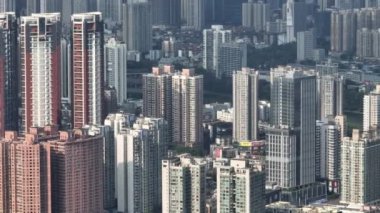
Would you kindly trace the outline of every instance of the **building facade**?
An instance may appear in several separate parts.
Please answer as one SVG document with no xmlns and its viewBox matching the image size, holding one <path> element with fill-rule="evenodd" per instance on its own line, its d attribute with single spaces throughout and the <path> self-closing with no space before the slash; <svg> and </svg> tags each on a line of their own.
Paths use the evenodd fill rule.
<svg viewBox="0 0 380 213">
<path fill-rule="evenodd" d="M 234 73 L 233 78 L 233 104 L 234 110 L 233 133 L 233 137 L 235 141 L 254 140 L 258 139 L 258 110 L 259 78 L 259 74 L 257 71 L 247 68 L 242 68 L 242 70 Z"/>
<path fill-rule="evenodd" d="M 162 212 L 204 213 L 206 208 L 206 164 L 204 159 L 198 158 L 194 158 L 188 154 L 183 154 L 171 159 L 166 159 L 162 161 Z"/>
<path fill-rule="evenodd" d="M 308 184 L 315 182 L 315 131 L 316 109 L 316 79 L 314 74 L 306 70 L 297 69 L 292 67 L 280 67 L 271 70 L 271 109 L 270 124 L 273 126 L 267 135 L 268 146 L 267 165 L 267 180 L 271 182 L 276 182 L 281 186 L 287 188 Z M 278 157 L 279 155 L 286 158 L 292 158 L 288 161 L 285 161 Z M 292 170 L 292 172 L 286 172 L 286 170 Z M 284 156 L 283 153 L 289 153 Z"/>
<path fill-rule="evenodd" d="M 380 85 L 377 85 L 375 90 L 373 91 L 369 94 L 364 96 L 363 101 L 363 131 L 368 131 L 373 130 L 378 128 L 380 123 Z"/>
<path fill-rule="evenodd" d="M 172 127 L 173 134 L 172 141 L 174 144 L 183 145 L 187 147 L 203 147 L 203 130 L 202 125 L 203 119 L 202 115 L 203 107 L 203 75 L 195 75 L 194 70 L 190 69 L 183 69 L 181 73 L 177 73 L 172 76 Z"/>
<path fill-rule="evenodd" d="M 261 171 L 255 170 L 255 168 L 248 164 L 247 160 L 243 159 L 230 159 L 230 165 L 222 166 L 217 166 L 217 213 L 227 213 L 231 212 L 248 213 L 261 213 L 265 212 L 265 173 Z"/>
<path fill-rule="evenodd" d="M 42 126 L 58 124 L 61 104 L 60 103 L 60 38 L 61 34 L 60 13 L 48 13 L 46 14 L 34 14 L 31 16 L 25 16 L 21 18 L 21 22 L 19 38 L 20 46 L 20 58 L 21 62 L 20 66 L 21 86 L 21 131 L 24 132 L 33 126 Z"/>
<path fill-rule="evenodd" d="M 104 73 L 104 32 L 101 12 L 91 12 L 93 13 L 74 14 L 72 17 L 72 30 L 73 42 L 72 46 L 73 62 L 72 66 L 73 80 L 72 104 L 73 122 L 73 128 L 80 128 L 87 124 L 101 124 L 103 117 L 103 108 L 104 83 L 103 79 Z"/>
<path fill-rule="evenodd" d="M 119 105 L 123 104 L 127 99 L 127 59 L 126 61 L 127 55 L 127 47 L 125 43 L 118 42 L 115 38 L 111 38 L 105 46 L 105 57 L 104 62 L 105 67 L 104 69 L 106 77 L 107 86 L 115 88 L 117 93 L 117 99 Z"/>
<path fill-rule="evenodd" d="M 4 130 L 11 130 L 18 131 L 18 102 L 17 98 L 18 94 L 18 70 L 17 51 L 17 24 L 16 17 L 15 13 L 11 12 L 5 13 L 0 13 L 0 72 L 0 135 L 4 135 Z"/>
<path fill-rule="evenodd" d="M 159 209 L 161 202 L 161 168 L 160 164 L 161 160 L 167 158 L 167 122 L 159 118 L 151 118 L 143 117 L 137 119 L 133 126 L 122 130 L 117 136 L 118 147 L 116 156 L 117 162 L 117 184 L 118 188 L 117 192 L 118 212 L 155 212 Z"/>
<path fill-rule="evenodd" d="M 359 130 L 353 130 L 352 136 L 351 138 L 347 137 L 343 140 L 341 147 L 342 151 L 341 156 L 341 175 L 342 179 L 341 202 L 346 203 L 364 205 L 378 205 L 380 201 L 380 182 L 378 177 L 380 174 L 380 164 L 378 154 L 380 151 L 380 143 L 378 138 L 375 138 L 360 136 Z"/>
</svg>

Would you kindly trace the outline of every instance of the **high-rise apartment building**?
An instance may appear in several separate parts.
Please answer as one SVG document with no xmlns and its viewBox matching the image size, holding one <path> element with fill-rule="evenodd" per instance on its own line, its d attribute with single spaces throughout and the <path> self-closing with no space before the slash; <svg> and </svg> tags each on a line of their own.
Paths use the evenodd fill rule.
<svg viewBox="0 0 380 213">
<path fill-rule="evenodd" d="M 196 30 L 201 30 L 204 28 L 205 24 L 205 0 L 180 0 L 181 2 L 181 10 L 180 8 L 181 14 L 182 26 L 188 28 L 190 28 Z"/>
<path fill-rule="evenodd" d="M 231 212 L 248 213 L 261 213 L 265 212 L 265 172 L 258 170 L 252 165 L 250 165 L 246 159 L 231 159 L 229 165 L 217 166 L 217 213 L 227 213 Z"/>
<path fill-rule="evenodd" d="M 116 207 L 116 195 L 115 191 L 116 187 L 115 176 L 116 172 L 115 171 L 117 165 L 115 163 L 116 156 L 115 155 L 116 152 L 115 147 L 115 140 L 113 128 L 110 126 L 97 126 L 94 125 L 90 126 L 84 126 L 85 131 L 87 131 L 90 136 L 96 136 L 101 135 L 103 138 L 103 153 L 102 157 L 103 161 L 103 199 L 104 209 L 112 209 Z"/>
<path fill-rule="evenodd" d="M 167 158 L 167 122 L 160 118 L 153 118 L 141 117 L 136 120 L 133 127 L 124 129 L 117 136 L 117 185 L 118 189 L 117 192 L 118 212 L 155 212 L 159 209 L 161 202 L 161 160 Z"/>
<path fill-rule="evenodd" d="M 72 17 L 72 34 L 73 38 L 72 49 L 72 64 L 73 83 L 72 102 L 73 126 L 75 128 L 80 128 L 84 125 L 89 124 L 101 124 L 103 118 L 102 109 L 104 90 L 104 83 L 103 79 L 104 75 L 104 27 L 101 12 L 91 12 L 93 13 L 74 14 Z"/>
<path fill-rule="evenodd" d="M 242 4 L 242 26 L 250 28 L 253 28 L 256 32 L 260 32 L 265 30 L 267 21 L 270 21 L 271 13 L 270 5 L 269 4 L 262 1 L 254 2 L 251 0 L 247 2 Z"/>
<path fill-rule="evenodd" d="M 298 32 L 307 30 L 306 29 L 307 5 L 304 1 L 300 1 L 289 0 L 286 4 L 286 28 L 287 42 L 292 42 L 296 41 L 296 36 Z"/>
<path fill-rule="evenodd" d="M 173 133 L 172 142 L 175 144 L 183 145 L 187 147 L 197 147 L 199 148 L 203 146 L 202 109 L 203 111 L 203 75 L 195 75 L 195 74 L 193 69 L 183 69 L 181 73 L 177 73 L 172 76 L 172 117 Z"/>
<path fill-rule="evenodd" d="M 1 13 L 8 12 L 13 12 L 11 11 L 15 12 L 16 10 L 16 0 L 1 0 L 0 3 L 0 11 Z"/>
<path fill-rule="evenodd" d="M 336 123 L 334 119 L 332 120 L 327 119 L 320 121 L 316 121 L 316 162 L 315 160 L 316 175 L 317 179 L 323 179 L 328 181 L 330 191 L 338 192 L 340 176 L 340 154 L 341 136 L 340 127 Z"/>
<path fill-rule="evenodd" d="M 194 158 L 188 154 L 183 154 L 174 158 L 162 160 L 162 212 L 204 213 L 206 206 L 206 161 L 202 158 Z"/>
<path fill-rule="evenodd" d="M 231 42 L 232 38 L 232 34 L 231 30 L 224 30 L 222 25 L 213 25 L 212 24 L 211 29 L 207 29 L 203 30 L 203 68 L 212 71 L 217 72 L 218 70 L 218 60 L 219 48 L 220 44 L 225 43 Z M 215 73 L 217 77 L 218 76 L 222 76 L 217 73 Z"/>
<path fill-rule="evenodd" d="M 267 163 L 267 182 L 275 182 L 282 187 L 289 188 L 311 183 L 315 182 L 315 131 L 316 109 L 316 79 L 313 73 L 291 67 L 280 67 L 271 70 L 271 113 L 270 122 L 273 127 L 269 129 L 267 133 L 268 148 Z"/>
<path fill-rule="evenodd" d="M 11 131 L 7 131 L 0 141 L 0 208 L 1 212 L 52 212 L 51 185 L 51 164 L 50 147 L 45 147 L 39 143 L 45 139 L 42 135 L 38 136 L 34 134 L 26 134 L 25 137 L 18 137 L 16 132 Z"/>
<path fill-rule="evenodd" d="M 333 11 L 331 15 L 331 51 L 336 52 L 351 52 L 355 51 L 356 37 L 356 15 L 354 11 L 350 10 L 344 10 L 342 11 Z"/>
<path fill-rule="evenodd" d="M 229 43 L 225 43 L 219 44 L 218 53 L 217 64 L 218 62 L 216 74 L 218 78 L 227 77 L 232 77 L 233 73 L 233 72 L 238 70 L 242 67 L 246 67 L 247 65 L 247 43 L 243 42 L 233 42 Z"/>
<path fill-rule="evenodd" d="M 341 76 L 339 76 L 338 69 L 338 64 L 335 64 L 330 62 L 318 64 L 316 65 L 317 83 L 317 119 L 322 120 L 330 116 L 335 116 L 343 114 L 343 102 L 344 78 Z"/>
<path fill-rule="evenodd" d="M 316 40 L 314 36 L 314 31 L 310 30 L 309 31 L 305 31 L 299 32 L 297 34 L 297 39 L 296 37 L 297 43 L 297 61 L 312 60 L 314 60 L 314 50 L 316 46 Z"/>
<path fill-rule="evenodd" d="M 106 75 L 106 79 L 107 85 L 116 89 L 118 104 L 120 105 L 124 103 L 127 99 L 127 59 L 126 61 L 127 55 L 127 47 L 125 43 L 118 42 L 115 38 L 111 38 L 105 46 L 105 66 L 104 70 Z"/>
<path fill-rule="evenodd" d="M 180 24 L 181 1 L 179 0 L 155 0 L 157 1 L 152 1 L 153 25 L 177 26 L 181 25 Z"/>
<path fill-rule="evenodd" d="M 378 128 L 380 123 L 380 85 L 377 85 L 375 90 L 364 96 L 363 101 L 363 131 L 366 132 L 370 130 L 373 130 Z"/>
<path fill-rule="evenodd" d="M 152 73 L 143 75 L 143 115 L 147 117 L 161 118 L 165 119 L 168 123 L 168 129 L 169 141 L 171 141 L 173 124 L 172 119 L 172 77 L 174 73 L 174 67 L 170 66 L 165 66 L 161 68 L 157 67 L 152 67 Z"/>
<path fill-rule="evenodd" d="M 60 41 L 61 34 L 60 13 L 47 13 L 45 14 L 34 14 L 31 16 L 25 16 L 21 18 L 21 23 L 19 36 L 20 48 L 21 103 L 21 112 L 22 120 L 21 131 L 24 132 L 33 126 L 44 126 L 54 124 L 58 124 L 59 120 L 60 106 Z"/>
<path fill-rule="evenodd" d="M 17 53 L 17 22 L 15 13 L 11 12 L 6 13 L 0 13 L 0 82 L 0 135 L 4 135 L 4 130 L 11 130 L 18 131 L 18 99 L 17 101 L 18 93 L 18 74 L 17 70 L 18 66 Z"/>
<path fill-rule="evenodd" d="M 123 17 L 124 15 L 123 22 L 123 40 L 127 45 L 128 50 L 140 51 L 141 52 L 146 52 L 152 49 L 152 7 L 151 3 L 147 1 L 136 2 L 132 2 L 124 3 L 123 8 Z"/>
<path fill-rule="evenodd" d="M 342 187 L 341 192 L 341 202 L 344 203 L 364 205 L 379 205 L 380 201 L 380 181 L 379 177 L 380 173 L 380 158 L 377 156 L 380 151 L 380 141 L 378 137 L 364 136 L 360 136 L 359 130 L 353 130 L 352 137 L 345 137 L 341 145 L 341 183 Z"/>
<path fill-rule="evenodd" d="M 47 142 L 46 146 L 50 148 L 52 188 L 51 187 L 52 199 L 52 212 L 103 212 L 103 139 L 102 135 L 90 136 L 86 130 L 76 130 L 65 132 L 60 132 L 58 139 Z"/>
<path fill-rule="evenodd" d="M 0 190 L 0 208 L 6 212 L 73 212 L 77 211 L 82 212 L 103 212 L 103 139 L 102 135 L 90 136 L 84 131 L 80 130 L 75 130 L 67 132 L 59 132 L 55 126 L 47 126 L 43 128 L 30 128 L 28 133 L 23 137 L 18 137 L 16 132 L 6 132 L 5 138 L 0 141 L 0 179 L 1 183 Z"/>
<path fill-rule="evenodd" d="M 235 141 L 252 140 L 256 140 L 258 137 L 258 105 L 259 75 L 258 71 L 252 69 L 246 68 L 242 68 L 241 71 L 234 72 L 233 79 L 233 105 L 234 109 L 233 124 L 233 137 Z"/>
</svg>

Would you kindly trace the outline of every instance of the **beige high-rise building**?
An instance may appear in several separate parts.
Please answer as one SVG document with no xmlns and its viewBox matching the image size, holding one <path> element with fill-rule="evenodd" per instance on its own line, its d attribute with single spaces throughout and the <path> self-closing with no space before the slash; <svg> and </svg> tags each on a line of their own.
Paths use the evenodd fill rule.
<svg viewBox="0 0 380 213">
<path fill-rule="evenodd" d="M 258 170 L 245 159 L 231 159 L 229 165 L 217 167 L 217 213 L 228 213 L 232 212 L 247 213 L 261 213 L 265 212 L 265 173 L 259 170 Z"/>
<path fill-rule="evenodd" d="M 183 145 L 187 147 L 203 147 L 203 131 L 202 124 L 203 120 L 202 116 L 203 106 L 203 75 L 195 75 L 195 74 L 193 69 L 183 69 L 181 73 L 177 73 L 172 76 L 172 117 L 173 121 L 172 126 L 173 135 L 172 142 L 176 144 Z"/>
<path fill-rule="evenodd" d="M 341 194 L 341 202 L 344 203 L 364 205 L 373 205 L 375 206 L 380 204 L 380 160 L 379 156 L 380 148 L 380 139 L 377 137 L 365 136 L 361 136 L 358 130 L 353 130 L 352 137 L 345 137 L 341 145 L 341 187 L 342 185 Z"/>
<path fill-rule="evenodd" d="M 189 154 L 183 154 L 174 158 L 162 161 L 162 212 L 201 213 L 205 213 L 206 205 L 206 161 L 202 158 L 194 158 Z"/>
<path fill-rule="evenodd" d="M 172 76 L 174 72 L 174 66 L 163 66 L 163 68 L 155 67 L 152 68 L 152 73 L 143 75 L 143 115 L 147 117 L 161 118 L 165 119 L 168 123 L 168 128 L 170 138 L 171 137 L 173 125 L 172 127 Z"/>
<path fill-rule="evenodd" d="M 378 128 L 380 123 L 380 85 L 377 85 L 375 90 L 364 96 L 363 101 L 363 131 L 367 131 Z"/>
<path fill-rule="evenodd" d="M 259 87 L 258 83 L 259 79 L 259 72 L 252 69 L 246 68 L 242 68 L 242 70 L 234 73 L 233 78 L 233 105 L 234 109 L 233 124 L 233 137 L 235 141 L 250 140 L 256 140 L 258 136 L 258 91 Z"/>
</svg>

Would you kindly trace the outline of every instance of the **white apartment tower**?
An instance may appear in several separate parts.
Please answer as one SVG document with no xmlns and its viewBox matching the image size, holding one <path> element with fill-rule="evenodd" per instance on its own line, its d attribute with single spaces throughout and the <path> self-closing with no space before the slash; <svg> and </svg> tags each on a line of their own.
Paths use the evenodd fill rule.
<svg viewBox="0 0 380 213">
<path fill-rule="evenodd" d="M 122 212 L 126 213 L 133 212 L 156 212 L 161 203 L 161 160 L 167 158 L 167 122 L 160 118 L 149 118 L 139 117 L 131 128 L 124 129 L 117 135 L 117 150 L 116 159 L 117 169 L 116 173 L 118 212 Z"/>
<path fill-rule="evenodd" d="M 234 73 L 233 78 L 233 105 L 234 109 L 233 124 L 233 137 L 235 141 L 252 140 L 256 140 L 258 136 L 258 89 L 259 75 L 258 71 L 252 69 L 246 68 L 242 68 L 242 70 Z"/>
<path fill-rule="evenodd" d="M 126 61 L 127 55 L 127 47 L 125 43 L 118 42 L 115 38 L 111 38 L 105 45 L 105 57 L 104 61 L 105 69 L 104 67 L 106 78 L 107 86 L 110 86 L 116 89 L 118 104 L 120 105 L 124 103 L 127 99 L 127 59 Z"/>
<path fill-rule="evenodd" d="M 322 64 L 316 64 L 317 80 L 317 119 L 322 120 L 330 116 L 335 116 L 343 114 L 343 110 L 344 78 L 338 74 L 338 64 L 334 64 L 330 62 Z"/>
<path fill-rule="evenodd" d="M 380 148 L 380 140 L 376 137 L 361 137 L 359 131 L 360 130 L 353 130 L 352 137 L 353 138 L 345 137 L 341 145 L 341 182 L 342 186 L 341 193 L 341 203 L 378 206 L 380 203 L 380 160 L 379 156 Z"/>
<path fill-rule="evenodd" d="M 203 30 L 203 68 L 212 71 L 216 72 L 220 69 L 218 69 L 218 60 L 219 48 L 220 44 L 224 43 L 228 43 L 231 42 L 232 38 L 232 34 L 231 30 L 225 30 L 222 25 L 213 25 L 212 24 L 211 29 L 207 29 Z M 220 76 L 217 72 L 216 76 Z"/>
<path fill-rule="evenodd" d="M 230 165 L 222 166 L 217 166 L 217 213 L 228 213 L 232 212 L 247 213 L 261 213 L 265 212 L 265 173 L 257 170 L 252 166 L 248 162 L 246 159 L 230 159 Z"/>
<path fill-rule="evenodd" d="M 183 69 L 181 73 L 177 73 L 172 76 L 172 126 L 173 136 L 172 141 L 173 143 L 183 145 L 187 147 L 202 147 L 203 145 L 202 113 L 203 109 L 203 75 L 195 75 L 195 74 L 193 69 Z"/>
<path fill-rule="evenodd" d="M 162 212 L 201 213 L 205 213 L 206 202 L 206 161 L 202 158 L 194 158 L 188 154 L 183 154 L 174 158 L 168 159 L 162 161 Z"/>
<path fill-rule="evenodd" d="M 336 182 L 340 179 L 340 160 L 341 130 L 340 126 L 336 123 L 334 119 L 332 120 L 324 119 L 326 120 L 318 121 L 316 123 L 316 177 L 319 179 L 323 179 L 328 180 L 329 184 L 329 188 L 333 190 L 334 186 L 336 186 Z"/>
<path fill-rule="evenodd" d="M 363 101 L 363 131 L 366 132 L 370 130 L 373 130 L 378 128 L 380 123 L 380 85 L 377 85 L 375 90 L 364 96 Z"/>
</svg>

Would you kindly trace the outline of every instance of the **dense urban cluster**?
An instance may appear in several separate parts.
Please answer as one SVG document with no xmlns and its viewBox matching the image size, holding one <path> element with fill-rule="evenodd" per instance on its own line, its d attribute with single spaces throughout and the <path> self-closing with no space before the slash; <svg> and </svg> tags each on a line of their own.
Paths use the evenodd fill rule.
<svg viewBox="0 0 380 213">
<path fill-rule="evenodd" d="M 375 0 L 10 0 L 0 0 L 0 213 L 26 212 L 141 213 L 232 213 L 380 212 L 380 1 Z"/>
</svg>

